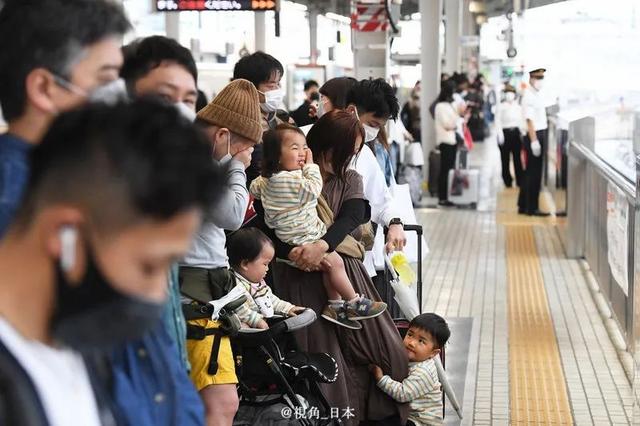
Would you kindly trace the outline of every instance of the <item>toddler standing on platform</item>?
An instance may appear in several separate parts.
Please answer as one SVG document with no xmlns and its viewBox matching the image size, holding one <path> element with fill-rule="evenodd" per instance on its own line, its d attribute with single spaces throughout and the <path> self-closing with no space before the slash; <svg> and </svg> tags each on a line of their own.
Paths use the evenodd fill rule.
<svg viewBox="0 0 640 426">
<path fill-rule="evenodd" d="M 443 421 L 443 408 L 442 393 L 434 358 L 438 356 L 450 336 L 450 331 L 445 319 L 433 313 L 417 315 L 411 322 L 404 340 L 404 344 L 409 360 L 409 376 L 401 382 L 396 381 L 385 375 L 379 366 L 371 365 L 370 367 L 379 388 L 398 402 L 410 402 L 410 411 L 407 426 L 414 426 L 441 425 Z"/>
</svg>

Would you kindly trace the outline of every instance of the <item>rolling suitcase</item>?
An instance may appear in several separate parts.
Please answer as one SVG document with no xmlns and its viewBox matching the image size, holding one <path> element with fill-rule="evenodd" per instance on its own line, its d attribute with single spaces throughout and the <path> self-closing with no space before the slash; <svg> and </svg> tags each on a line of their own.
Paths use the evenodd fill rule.
<svg viewBox="0 0 640 426">
<path fill-rule="evenodd" d="M 414 166 L 405 164 L 401 166 L 397 184 L 407 184 L 409 185 L 411 200 L 414 207 L 418 206 L 422 198 L 422 185 L 423 179 L 422 166 Z"/>
<path fill-rule="evenodd" d="M 457 205 L 464 206 L 468 206 L 475 209 L 479 200 L 479 182 L 480 178 L 478 169 L 469 169 L 465 170 L 461 169 L 454 169 L 449 171 L 448 182 L 448 200 Z"/>
<path fill-rule="evenodd" d="M 393 289 L 389 283 L 392 275 L 385 263 L 385 268 L 386 294 L 381 294 L 381 296 L 387 304 L 397 329 L 401 337 L 404 338 L 409 328 L 410 320 L 403 317 L 399 317 L 395 312 L 400 312 L 399 308 L 393 297 L 394 295 Z M 417 261 L 416 284 L 416 288 L 418 300 L 418 309 L 420 314 L 422 314 L 422 253 L 422 244 L 418 243 L 417 247 L 419 263 Z M 423 229 L 421 225 L 404 225 L 404 231 L 416 232 L 419 241 L 422 241 Z M 439 357 L 442 368 L 442 374 L 444 374 L 445 362 L 446 357 L 445 352 L 445 348 L 442 348 Z M 451 397 L 455 398 L 455 395 L 448 395 L 444 385 L 442 390 L 443 396 L 443 417 L 444 419 L 446 408 L 445 393 L 451 400 Z M 449 387 L 447 380 L 447 386 Z"/>
<path fill-rule="evenodd" d="M 440 169 L 441 161 L 440 156 L 440 152 L 437 150 L 433 150 L 429 153 L 428 166 L 428 189 L 431 196 L 433 197 L 437 195 Z"/>
<path fill-rule="evenodd" d="M 447 188 L 448 192 L 448 200 L 457 205 L 464 206 L 468 206 L 472 208 L 476 208 L 479 201 L 479 189 L 480 173 L 478 169 L 466 169 L 466 152 L 459 152 L 457 158 L 457 164 L 456 168 L 449 171 Z"/>
</svg>

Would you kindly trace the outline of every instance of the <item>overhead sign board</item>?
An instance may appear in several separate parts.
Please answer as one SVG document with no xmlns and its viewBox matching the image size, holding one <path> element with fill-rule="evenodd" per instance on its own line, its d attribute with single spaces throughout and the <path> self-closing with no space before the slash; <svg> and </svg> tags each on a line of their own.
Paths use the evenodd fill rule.
<svg viewBox="0 0 640 426">
<path fill-rule="evenodd" d="M 195 11 L 275 11 L 279 10 L 279 2 L 276 0 L 156 0 L 156 10 L 164 12 Z"/>
</svg>

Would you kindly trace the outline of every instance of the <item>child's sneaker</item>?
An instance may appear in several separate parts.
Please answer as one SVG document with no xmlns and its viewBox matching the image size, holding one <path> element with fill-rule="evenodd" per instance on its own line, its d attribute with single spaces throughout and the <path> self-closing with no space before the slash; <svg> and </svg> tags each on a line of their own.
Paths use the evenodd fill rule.
<svg viewBox="0 0 640 426">
<path fill-rule="evenodd" d="M 358 296 L 358 298 L 352 301 L 346 303 L 346 312 L 349 319 L 355 321 L 374 318 L 382 314 L 387 309 L 387 303 L 381 302 L 373 301 L 362 296 Z"/>
<path fill-rule="evenodd" d="M 346 302 L 339 304 L 328 304 L 322 312 L 321 316 L 327 320 L 344 327 L 355 330 L 358 330 L 362 328 L 362 325 L 355 321 L 349 318 L 346 307 Z"/>
</svg>

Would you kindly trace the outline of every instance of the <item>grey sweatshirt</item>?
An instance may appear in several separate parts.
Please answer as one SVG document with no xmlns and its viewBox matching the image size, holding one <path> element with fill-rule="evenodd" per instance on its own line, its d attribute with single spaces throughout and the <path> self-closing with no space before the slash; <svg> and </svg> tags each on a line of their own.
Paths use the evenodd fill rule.
<svg viewBox="0 0 640 426">
<path fill-rule="evenodd" d="M 225 247 L 226 241 L 224 230 L 237 230 L 242 225 L 249 202 L 249 193 L 246 187 L 246 177 L 244 164 L 239 161 L 231 159 L 226 176 L 226 191 L 219 199 L 215 206 L 210 209 L 199 231 L 193 240 L 191 248 L 181 263 L 184 266 L 210 268 L 228 267 L 228 259 Z"/>
</svg>

